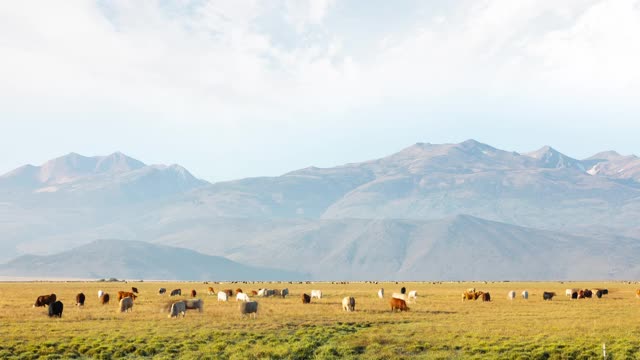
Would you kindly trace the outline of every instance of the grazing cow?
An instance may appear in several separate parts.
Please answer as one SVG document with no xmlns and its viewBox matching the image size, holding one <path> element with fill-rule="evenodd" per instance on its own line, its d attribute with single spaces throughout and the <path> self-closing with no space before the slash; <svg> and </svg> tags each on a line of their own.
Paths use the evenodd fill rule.
<svg viewBox="0 0 640 360">
<path fill-rule="evenodd" d="M 414 303 L 417 299 L 417 291 L 415 290 L 413 290 L 408 293 L 408 300 L 409 300 L 413 299 Z"/>
<path fill-rule="evenodd" d="M 236 296 L 236 301 L 242 301 L 246 302 L 250 301 L 249 296 L 245 293 L 237 293 Z"/>
<path fill-rule="evenodd" d="M 575 293 L 580 289 L 566 289 L 565 292 L 565 296 L 569 297 L 573 297 L 573 293 Z"/>
<path fill-rule="evenodd" d="M 161 287 L 160 289 L 159 287 L 158 293 L 159 295 L 163 295 L 166 294 L 166 288 Z"/>
<path fill-rule="evenodd" d="M 59 301 L 51 302 L 48 306 L 48 316 L 51 317 L 56 317 L 60 318 L 62 317 L 63 309 L 63 303 Z"/>
<path fill-rule="evenodd" d="M 391 311 L 399 310 L 400 312 L 404 311 L 408 311 L 409 309 L 406 304 L 405 300 L 401 299 L 393 298 L 393 296 L 390 300 Z"/>
<path fill-rule="evenodd" d="M 545 292 L 547 291 L 543 292 L 543 300 L 552 300 L 553 297 L 557 295 L 556 294 L 555 292 Z"/>
<path fill-rule="evenodd" d="M 475 294 L 475 292 L 464 291 L 462 294 L 462 300 L 463 302 L 466 300 L 474 300 L 476 299 Z"/>
<path fill-rule="evenodd" d="M 191 297 L 196 297 L 197 293 L 195 289 L 192 289 L 191 292 Z"/>
<path fill-rule="evenodd" d="M 584 291 L 585 290 L 579 290 L 577 293 L 577 297 L 575 298 L 579 299 L 583 299 L 585 298 Z"/>
<path fill-rule="evenodd" d="M 270 289 L 266 291 L 266 296 L 268 297 L 277 295 L 276 294 L 276 290 Z"/>
<path fill-rule="evenodd" d="M 215 295 L 216 293 L 213 287 L 208 287 L 208 295 Z"/>
<path fill-rule="evenodd" d="M 284 298 L 289 295 L 289 291 L 288 288 L 284 288 L 281 293 L 282 298 Z"/>
<path fill-rule="evenodd" d="M 122 312 L 127 312 L 132 311 L 133 305 L 133 298 L 131 297 L 125 297 L 121 299 L 120 298 L 119 307 L 119 312 L 124 313 Z"/>
<path fill-rule="evenodd" d="M 405 295 L 400 293 L 392 293 L 392 298 L 403 299 L 401 300 L 406 300 Z"/>
<path fill-rule="evenodd" d="M 36 301 L 33 307 L 42 307 L 47 306 L 55 302 L 57 298 L 55 294 L 49 294 L 51 295 L 46 295 L 38 296 Z"/>
<path fill-rule="evenodd" d="M 600 289 L 596 290 L 595 291 L 595 296 L 598 298 L 602 298 L 603 292 L 602 294 L 602 290 L 598 290 Z"/>
<path fill-rule="evenodd" d="M 302 294 L 301 299 L 302 297 L 302 303 L 305 304 L 309 304 L 311 301 L 311 297 L 307 294 Z"/>
<path fill-rule="evenodd" d="M 238 293 L 242 293 L 243 292 L 241 288 L 239 288 L 235 290 L 236 294 Z"/>
<path fill-rule="evenodd" d="M 228 301 L 228 295 L 227 293 L 223 291 L 219 291 L 218 294 L 218 298 L 217 296 L 218 301 Z"/>
<path fill-rule="evenodd" d="M 176 317 L 177 318 L 180 313 L 184 319 L 186 312 L 186 306 L 184 302 L 183 301 L 179 301 L 172 304 L 170 310 L 170 314 L 167 316 L 170 318 Z"/>
<path fill-rule="evenodd" d="M 132 287 L 131 289 L 133 293 L 138 294 L 138 290 L 137 287 Z"/>
<path fill-rule="evenodd" d="M 320 299 L 322 298 L 322 291 L 320 290 L 311 290 L 311 298 L 315 298 Z"/>
<path fill-rule="evenodd" d="M 400 292 L 402 293 L 400 294 L 406 294 L 406 288 L 404 287 L 402 287 Z"/>
<path fill-rule="evenodd" d="M 355 298 L 353 297 L 344 297 L 342 301 L 342 306 L 344 311 L 351 312 L 355 311 Z"/>
<path fill-rule="evenodd" d="M 254 301 L 250 301 L 248 302 L 244 302 L 240 303 L 239 308 L 240 312 L 243 317 L 246 315 L 250 316 L 257 317 L 258 306 L 258 302 Z"/>
<path fill-rule="evenodd" d="M 135 300 L 137 297 L 137 295 L 136 295 L 132 292 L 119 291 L 118 294 L 118 298 L 117 296 L 118 301 L 119 301 L 124 298 L 129 297 L 133 299 L 131 300 Z"/>
<path fill-rule="evenodd" d="M 528 291 L 526 290 L 525 289 L 522 293 L 522 298 L 526 300 L 528 299 L 529 295 Z"/>
<path fill-rule="evenodd" d="M 385 289 L 381 288 L 379 289 L 377 294 L 380 299 L 384 298 L 384 290 Z"/>
<path fill-rule="evenodd" d="M 110 299 L 110 297 L 108 293 L 104 293 L 102 297 L 101 298 L 101 304 L 104 305 L 108 304 Z"/>
<path fill-rule="evenodd" d="M 514 300 L 516 296 L 516 292 L 514 291 L 509 291 L 507 297 L 510 300 Z"/>
<path fill-rule="evenodd" d="M 571 294 L 571 298 L 572 300 L 574 299 L 578 299 L 579 295 L 582 291 L 581 289 L 580 291 L 576 291 Z"/>
<path fill-rule="evenodd" d="M 604 295 L 607 295 L 608 293 L 608 289 L 604 289 L 596 288 L 598 289 L 593 289 L 594 293 L 596 296 L 596 297 L 600 298 Z"/>
<path fill-rule="evenodd" d="M 253 296 L 257 296 L 259 295 L 258 291 L 252 290 L 251 293 Z"/>
<path fill-rule="evenodd" d="M 277 296 L 281 297 L 282 291 L 279 289 L 274 289 L 273 292 L 273 296 Z"/>
<path fill-rule="evenodd" d="M 99 299 L 102 298 L 103 294 L 104 294 L 103 290 L 99 290 L 98 293 L 98 297 Z"/>
<path fill-rule="evenodd" d="M 80 293 L 76 295 L 76 305 L 79 306 L 84 306 L 85 299 L 85 295 L 82 293 Z"/>
<path fill-rule="evenodd" d="M 490 293 L 488 292 L 484 292 L 486 293 L 482 293 L 482 300 L 483 302 L 487 302 L 491 301 Z"/>
<path fill-rule="evenodd" d="M 228 297 L 232 297 L 233 295 L 233 290 L 229 289 L 225 289 L 227 290 L 223 290 L 227 295 Z"/>
<path fill-rule="evenodd" d="M 593 294 L 593 292 L 589 289 L 585 289 L 584 292 L 584 297 L 587 298 L 592 298 Z"/>
<path fill-rule="evenodd" d="M 170 296 L 181 296 L 181 289 L 175 289 L 171 291 Z"/>
<path fill-rule="evenodd" d="M 267 292 L 267 289 L 259 289 L 257 293 L 257 296 L 263 297 L 266 296 Z"/>
<path fill-rule="evenodd" d="M 203 300 L 201 299 L 186 299 L 188 300 L 183 300 L 183 304 L 184 303 L 187 310 L 196 310 L 196 308 L 199 312 L 203 312 Z"/>
<path fill-rule="evenodd" d="M 467 289 L 467 292 L 471 293 L 475 293 L 476 291 L 476 289 L 474 288 L 471 288 Z"/>
</svg>

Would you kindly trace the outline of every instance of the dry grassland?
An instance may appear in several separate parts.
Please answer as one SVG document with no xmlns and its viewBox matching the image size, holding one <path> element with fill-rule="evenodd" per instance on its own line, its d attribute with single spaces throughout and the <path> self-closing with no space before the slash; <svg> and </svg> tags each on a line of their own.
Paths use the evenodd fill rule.
<svg viewBox="0 0 640 360">
<path fill-rule="evenodd" d="M 0 359 L 72 358 L 243 359 L 332 359 L 344 358 L 387 359 L 417 358 L 426 359 L 470 358 L 541 359 L 602 359 L 602 344 L 606 343 L 608 359 L 640 359 L 640 300 L 635 297 L 636 284 L 616 283 L 406 283 L 352 283 L 343 285 L 327 283 L 301 284 L 221 284 L 149 282 L 111 283 L 86 282 L 27 282 L 23 283 L 0 283 Z M 241 319 L 235 297 L 226 304 L 205 293 L 208 286 L 220 289 L 241 287 L 245 292 L 262 288 L 289 288 L 291 295 L 287 299 L 251 297 L 259 302 L 258 319 Z M 158 287 L 182 289 L 184 294 L 195 288 L 205 304 L 203 313 L 187 312 L 186 318 L 170 319 L 160 309 L 170 297 L 157 295 Z M 387 302 L 392 292 L 398 292 L 401 286 L 418 291 L 418 298 L 408 313 L 391 313 Z M 37 295 L 55 293 L 65 306 L 62 319 L 48 319 L 45 308 L 32 308 Z M 606 287 L 611 293 L 600 299 L 570 300 L 564 296 L 564 288 L 583 288 Z M 117 313 L 117 290 L 129 290 L 134 285 L 141 291 L 131 313 Z M 461 291 L 471 287 L 491 292 L 493 302 L 461 302 Z M 300 293 L 321 289 L 325 298 L 301 305 Z M 347 314 L 340 309 L 343 296 L 355 296 L 356 312 Z M 111 305 L 99 305 L 97 293 L 100 288 L 111 295 Z M 87 298 L 85 308 L 75 308 L 75 294 L 84 292 Z M 559 293 L 553 301 L 542 301 L 542 294 L 545 290 Z M 518 298 L 514 301 L 506 300 L 508 290 L 517 290 Z M 385 300 L 378 299 L 376 293 L 379 287 L 385 288 Z M 526 288 L 530 294 L 529 300 L 523 300 L 519 295 Z"/>
</svg>

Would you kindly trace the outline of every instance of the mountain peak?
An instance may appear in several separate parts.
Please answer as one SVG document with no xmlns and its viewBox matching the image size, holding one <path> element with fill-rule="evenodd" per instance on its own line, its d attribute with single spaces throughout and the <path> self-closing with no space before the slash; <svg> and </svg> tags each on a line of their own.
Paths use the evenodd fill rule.
<svg viewBox="0 0 640 360">
<path fill-rule="evenodd" d="M 579 161 L 564 154 L 551 147 L 551 146 L 546 145 L 535 151 L 525 154 L 526 155 L 537 160 L 538 160 L 538 165 L 545 168 L 573 168 L 585 171 L 584 167 Z"/>
</svg>

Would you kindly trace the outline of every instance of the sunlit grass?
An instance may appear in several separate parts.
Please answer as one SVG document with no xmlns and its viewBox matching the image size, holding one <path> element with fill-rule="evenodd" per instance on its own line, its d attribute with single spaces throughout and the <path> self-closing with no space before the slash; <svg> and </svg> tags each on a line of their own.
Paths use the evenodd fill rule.
<svg viewBox="0 0 640 360">
<path fill-rule="evenodd" d="M 602 357 L 602 344 L 606 343 L 609 359 L 640 358 L 640 300 L 635 298 L 635 285 L 620 283 L 443 283 L 391 283 L 375 284 L 355 283 L 340 285 L 327 283 L 303 284 L 243 284 L 153 283 L 146 282 L 124 283 L 71 282 L 67 283 L 0 283 L 0 359 L 147 357 L 161 359 L 189 358 L 234 359 L 274 359 L 287 358 L 304 359 L 361 358 L 372 359 L 425 358 L 589 359 Z M 258 319 L 241 318 L 235 300 L 225 303 L 205 294 L 207 287 L 212 285 L 217 289 L 241 287 L 246 291 L 268 288 L 289 288 L 292 295 L 286 299 L 252 297 L 260 302 Z M 205 302 L 204 313 L 188 311 L 186 318 L 168 319 L 166 312 L 160 312 L 170 297 L 155 295 L 160 286 L 170 289 L 182 288 L 184 293 L 195 288 Z M 401 285 L 418 292 L 419 298 L 408 313 L 390 313 L 387 299 L 379 300 L 376 294 L 378 287 L 384 287 L 387 293 L 398 292 Z M 572 300 L 560 295 L 550 302 L 542 301 L 542 291 L 547 290 L 563 294 L 566 287 L 608 287 L 611 293 L 602 299 Z M 45 308 L 31 308 L 37 296 L 54 292 L 65 305 L 63 319 L 49 319 Z M 140 294 L 131 313 L 120 314 L 115 296 L 118 290 L 129 290 L 132 285 L 139 288 Z M 461 302 L 461 291 L 470 287 L 491 292 L 493 302 Z M 309 293 L 311 289 L 322 289 L 324 298 L 304 306 L 299 299 L 301 292 Z M 508 301 L 505 294 L 512 289 L 520 293 L 524 288 L 530 291 L 530 300 Z M 340 302 L 344 296 L 355 296 L 356 313 L 344 313 Z M 98 303 L 97 292 L 100 288 L 111 295 L 113 301 L 104 307 Z M 87 297 L 85 308 L 74 307 L 75 294 L 83 291 Z"/>
</svg>

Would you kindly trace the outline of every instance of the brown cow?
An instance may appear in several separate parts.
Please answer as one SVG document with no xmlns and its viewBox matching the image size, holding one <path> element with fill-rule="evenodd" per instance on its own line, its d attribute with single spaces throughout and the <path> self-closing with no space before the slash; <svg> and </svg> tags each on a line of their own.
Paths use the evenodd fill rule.
<svg viewBox="0 0 640 360">
<path fill-rule="evenodd" d="M 311 301 L 311 297 L 307 294 L 302 294 L 302 303 L 305 304 L 309 304 Z"/>
<path fill-rule="evenodd" d="M 490 302 L 491 300 L 490 293 L 488 292 L 484 293 L 483 292 L 481 297 L 483 302 Z"/>
<path fill-rule="evenodd" d="M 475 292 L 464 291 L 462 295 L 462 299 L 463 303 L 465 300 L 475 300 Z"/>
<path fill-rule="evenodd" d="M 252 290 L 251 293 L 253 296 L 257 296 L 258 294 L 258 292 L 254 290 Z"/>
<path fill-rule="evenodd" d="M 38 296 L 38 297 L 33 307 L 41 307 L 48 306 L 51 304 L 56 302 L 57 298 L 55 294 L 49 294 L 51 295 L 46 295 Z"/>
<path fill-rule="evenodd" d="M 192 289 L 191 292 L 191 297 L 196 297 L 197 293 L 195 289 Z"/>
<path fill-rule="evenodd" d="M 396 310 L 403 311 L 408 311 L 409 309 L 406 304 L 405 300 L 391 297 L 393 298 L 390 298 L 390 302 L 391 310 L 392 312 Z"/>
<path fill-rule="evenodd" d="M 76 305 L 79 306 L 83 307 L 86 298 L 84 294 L 82 293 L 80 293 L 76 295 Z"/>
<path fill-rule="evenodd" d="M 585 298 L 585 294 L 584 290 L 579 290 L 577 293 L 577 299 L 583 299 Z"/>
<path fill-rule="evenodd" d="M 108 293 L 104 293 L 101 298 L 101 304 L 104 305 L 108 304 L 110 299 L 110 297 Z"/>
<path fill-rule="evenodd" d="M 239 288 L 235 290 L 237 295 L 237 293 L 242 293 L 243 292 L 241 288 Z"/>
<path fill-rule="evenodd" d="M 133 293 L 131 292 L 119 291 L 118 294 L 118 298 L 117 296 L 118 301 L 126 297 L 130 297 L 134 300 L 138 297 Z"/>
<path fill-rule="evenodd" d="M 584 292 L 584 297 L 587 298 L 592 298 L 593 294 L 593 292 L 589 289 L 585 289 Z"/>
<path fill-rule="evenodd" d="M 211 295 L 216 295 L 216 293 L 213 287 L 208 287 L 208 294 Z"/>
<path fill-rule="evenodd" d="M 222 291 L 226 293 L 228 297 L 232 297 L 233 295 L 233 290 L 229 289 L 224 290 Z"/>
</svg>

